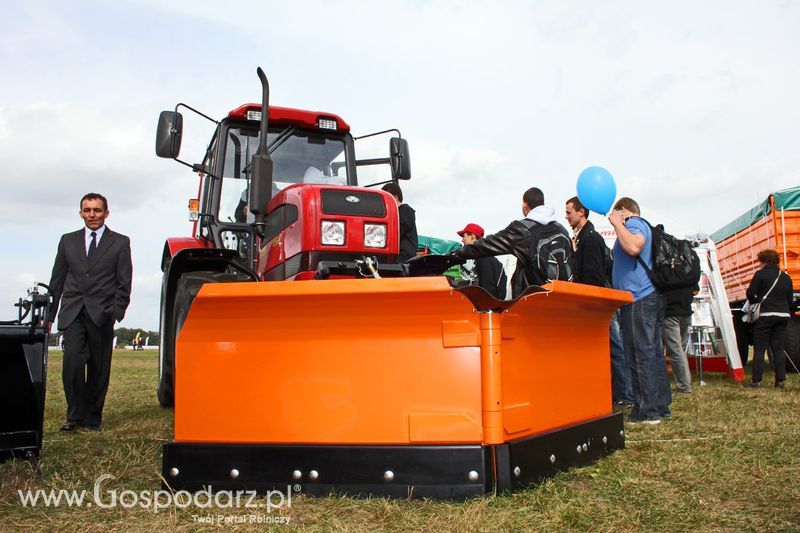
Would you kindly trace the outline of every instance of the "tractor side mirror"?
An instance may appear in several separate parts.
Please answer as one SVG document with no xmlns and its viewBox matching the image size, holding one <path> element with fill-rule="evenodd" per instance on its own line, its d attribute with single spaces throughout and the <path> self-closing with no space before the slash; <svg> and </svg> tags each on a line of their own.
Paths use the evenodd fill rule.
<svg viewBox="0 0 800 533">
<path fill-rule="evenodd" d="M 411 178 L 410 155 L 407 140 L 399 137 L 390 138 L 390 161 L 392 176 L 393 180 L 408 180 Z"/>
<path fill-rule="evenodd" d="M 173 111 L 162 111 L 159 116 L 156 140 L 156 156 L 163 158 L 168 158 L 173 159 L 177 158 L 180 152 L 182 136 L 182 125 L 183 119 L 180 113 Z"/>
</svg>

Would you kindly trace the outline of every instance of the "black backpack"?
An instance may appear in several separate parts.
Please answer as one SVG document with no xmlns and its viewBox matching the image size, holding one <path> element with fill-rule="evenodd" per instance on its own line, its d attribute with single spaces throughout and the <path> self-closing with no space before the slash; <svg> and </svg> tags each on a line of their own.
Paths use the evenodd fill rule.
<svg viewBox="0 0 800 533">
<path fill-rule="evenodd" d="M 535 285 L 542 285 L 556 280 L 571 281 L 573 276 L 573 246 L 571 240 L 563 226 L 557 222 L 553 221 L 547 224 L 541 224 L 525 218 L 523 222 L 528 228 L 531 237 L 528 258 L 528 264 L 525 272 L 528 282 Z"/>
<path fill-rule="evenodd" d="M 649 222 L 641 218 L 650 227 L 652 236 L 652 269 L 648 268 L 640 256 L 636 256 L 638 260 L 645 269 L 651 281 L 657 290 L 661 292 L 681 288 L 694 287 L 700 280 L 701 270 L 699 257 L 692 247 L 689 241 L 677 238 L 665 232 L 663 225 L 652 226 Z"/>
</svg>

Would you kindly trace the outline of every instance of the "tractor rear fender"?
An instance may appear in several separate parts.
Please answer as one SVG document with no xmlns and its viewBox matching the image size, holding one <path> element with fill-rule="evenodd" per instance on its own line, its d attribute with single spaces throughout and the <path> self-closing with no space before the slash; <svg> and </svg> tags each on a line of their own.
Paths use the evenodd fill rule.
<svg viewBox="0 0 800 533">
<path fill-rule="evenodd" d="M 162 286 L 161 305 L 161 330 L 164 331 L 165 311 L 171 310 L 174 305 L 175 290 L 180 276 L 187 272 L 198 271 L 224 272 L 231 266 L 246 273 L 255 281 L 257 278 L 255 274 L 234 261 L 238 256 L 234 250 L 203 248 L 186 248 L 180 249 L 173 255 L 166 255 L 170 250 L 170 241 L 165 244 L 165 252 L 162 267 L 164 274 Z"/>
<path fill-rule="evenodd" d="M 210 243 L 206 240 L 194 237 L 171 237 L 166 240 L 162 255 L 161 270 L 165 273 L 173 257 L 182 250 L 189 249 L 206 249 L 210 248 Z"/>
</svg>

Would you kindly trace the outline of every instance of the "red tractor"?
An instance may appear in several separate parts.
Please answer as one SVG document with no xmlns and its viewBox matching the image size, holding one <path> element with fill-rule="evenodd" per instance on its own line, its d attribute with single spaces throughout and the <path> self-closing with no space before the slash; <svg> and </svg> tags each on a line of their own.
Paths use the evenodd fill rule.
<svg viewBox="0 0 800 533">
<path fill-rule="evenodd" d="M 190 201 L 190 213 L 194 223 L 192 237 L 169 238 L 165 244 L 162 259 L 163 280 L 161 304 L 158 400 L 165 408 L 174 404 L 174 365 L 176 340 L 196 293 L 206 282 L 301 280 L 360 275 L 399 275 L 402 271 L 396 260 L 398 249 L 398 214 L 394 198 L 386 192 L 358 187 L 357 167 L 364 165 L 390 164 L 392 181 L 410 179 L 410 161 L 407 141 L 399 136 L 390 139 L 390 158 L 357 160 L 354 140 L 348 124 L 336 114 L 268 106 L 268 80 L 261 69 L 257 70 L 263 87 L 263 104 L 243 104 L 218 122 L 183 104 L 160 114 L 155 151 L 159 157 L 175 159 L 200 174 L 199 198 Z M 197 113 L 217 126 L 202 163 L 191 165 L 178 159 L 181 145 L 183 117 L 177 110 L 182 107 Z M 368 137 L 397 131 L 390 130 L 360 137 Z"/>
</svg>

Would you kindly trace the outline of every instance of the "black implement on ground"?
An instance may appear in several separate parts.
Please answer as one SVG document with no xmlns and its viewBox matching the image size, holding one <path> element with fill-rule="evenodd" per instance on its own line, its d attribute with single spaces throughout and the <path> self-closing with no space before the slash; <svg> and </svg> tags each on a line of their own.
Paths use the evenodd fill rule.
<svg viewBox="0 0 800 533">
<path fill-rule="evenodd" d="M 28 291 L 27 297 L 19 299 L 15 306 L 19 308 L 17 320 L 0 322 L 0 404 L 3 413 L 0 417 L 0 461 L 22 456 L 36 465 L 41 452 L 45 395 L 48 341 L 47 310 L 50 298 L 49 289 L 46 285 L 39 283 Z"/>
</svg>

